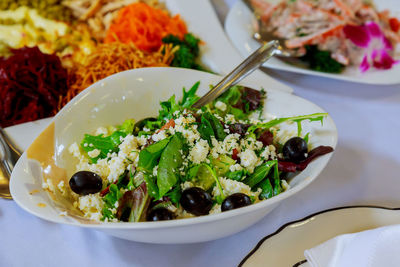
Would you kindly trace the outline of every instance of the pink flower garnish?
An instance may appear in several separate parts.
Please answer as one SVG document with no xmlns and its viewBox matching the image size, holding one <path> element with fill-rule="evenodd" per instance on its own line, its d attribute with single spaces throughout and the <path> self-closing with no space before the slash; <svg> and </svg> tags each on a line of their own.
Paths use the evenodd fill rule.
<svg viewBox="0 0 400 267">
<path fill-rule="evenodd" d="M 364 56 L 360 65 L 361 72 L 365 72 L 369 69 L 371 65 L 378 69 L 389 69 L 395 64 L 399 62 L 399 60 L 395 60 L 390 56 L 389 51 L 393 50 L 393 47 L 391 43 L 388 39 L 383 33 L 380 27 L 377 23 L 373 22 L 368 22 L 363 25 L 359 26 L 347 25 L 342 29 L 346 37 L 359 47 L 363 48 L 365 52 Z"/>
</svg>

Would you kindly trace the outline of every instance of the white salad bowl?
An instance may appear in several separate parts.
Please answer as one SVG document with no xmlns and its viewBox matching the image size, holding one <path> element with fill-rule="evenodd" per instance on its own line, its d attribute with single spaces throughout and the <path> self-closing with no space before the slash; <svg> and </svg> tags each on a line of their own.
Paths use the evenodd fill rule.
<svg viewBox="0 0 400 267">
<path fill-rule="evenodd" d="M 130 240 L 153 243 L 191 243 L 212 240 L 233 234 L 250 226 L 262 218 L 282 201 L 303 189 L 317 177 L 327 164 L 333 153 L 316 158 L 304 171 L 298 173 L 289 183 L 291 188 L 279 195 L 252 205 L 238 209 L 216 214 L 192 218 L 158 222 L 102 223 L 85 220 L 65 212 L 65 207 L 53 201 L 47 192 L 42 189 L 43 178 L 42 171 L 46 172 L 36 160 L 29 159 L 26 151 L 16 165 L 12 174 L 10 185 L 11 194 L 17 204 L 27 211 L 43 219 L 54 222 L 96 229 L 117 237 Z M 174 93 L 179 99 L 182 94 L 182 87 L 189 88 L 196 82 L 201 81 L 198 94 L 202 95 L 208 90 L 210 85 L 215 84 L 220 80 L 220 76 L 198 71 L 174 68 L 146 68 L 122 72 L 111 76 L 90 86 L 71 101 L 54 117 L 50 125 L 54 125 L 54 141 L 51 137 L 42 145 L 43 149 L 51 148 L 57 167 L 66 169 L 69 176 L 75 171 L 67 148 L 74 142 L 80 142 L 85 133 L 90 133 L 99 127 L 119 124 L 130 117 L 137 120 L 147 117 L 157 115 L 160 101 L 168 99 Z M 247 85 L 257 89 L 263 88 L 267 91 L 264 113 L 269 116 L 282 117 L 324 112 L 320 107 L 300 97 L 268 88 L 268 84 Z M 310 133 L 310 141 L 313 146 L 325 145 L 335 148 L 337 141 L 337 131 L 333 120 L 329 116 L 324 119 L 323 126 L 318 122 L 303 122 L 303 131 Z M 35 145 L 36 139 L 31 146 Z"/>
</svg>

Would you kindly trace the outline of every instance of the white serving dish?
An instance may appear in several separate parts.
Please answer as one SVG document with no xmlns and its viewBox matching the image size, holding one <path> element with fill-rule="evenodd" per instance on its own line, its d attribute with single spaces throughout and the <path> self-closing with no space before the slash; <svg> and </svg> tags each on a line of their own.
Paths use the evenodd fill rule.
<svg viewBox="0 0 400 267">
<path fill-rule="evenodd" d="M 271 199 L 240 209 L 213 215 L 187 219 L 157 222 L 123 223 L 103 223 L 87 222 L 83 223 L 69 216 L 60 216 L 60 210 L 41 188 L 42 182 L 42 174 L 41 167 L 37 161 L 29 160 L 25 152 L 16 165 L 11 178 L 10 189 L 13 197 L 17 204 L 27 211 L 41 218 L 57 223 L 69 224 L 81 227 L 93 228 L 124 239 L 154 243 L 186 243 L 206 241 L 223 237 L 242 230 L 258 221 L 285 199 L 297 193 L 313 181 L 325 167 L 333 153 L 321 157 L 312 162 L 305 170 L 297 175 L 290 183 L 291 189 Z M 198 92 L 201 96 L 208 90 L 210 84 L 216 84 L 222 77 L 198 71 L 174 68 L 146 68 L 120 72 L 94 84 L 74 98 L 56 115 L 52 121 L 55 125 L 55 131 L 54 150 L 57 166 L 66 169 L 69 163 L 67 148 L 70 144 L 83 138 L 84 133 L 90 133 L 100 126 L 120 124 L 127 118 L 139 119 L 156 115 L 159 107 L 159 101 L 169 98 L 174 92 L 179 99 L 182 93 L 182 87 L 190 88 L 196 81 L 202 81 Z M 324 112 L 320 107 L 300 97 L 264 87 L 268 95 L 264 112 L 280 117 L 286 116 Z M 323 127 L 318 123 L 303 123 L 303 129 L 312 135 L 311 141 L 315 146 L 324 145 L 335 147 L 337 142 L 337 131 L 333 120 L 328 116 L 324 121 Z M 261 88 L 260 84 L 251 86 L 255 88 Z M 49 146 L 54 145 L 49 141 Z"/>
<path fill-rule="evenodd" d="M 387 85 L 400 83 L 400 77 L 398 74 L 400 71 L 400 64 L 396 64 L 390 70 L 383 70 L 371 69 L 364 73 L 360 73 L 358 66 L 353 66 L 347 67 L 341 74 L 332 74 L 320 72 L 287 64 L 278 58 L 271 58 L 270 60 L 263 64 L 264 67 L 304 74 L 330 78 L 352 82 L 371 84 L 378 84 Z M 225 31 L 233 44 L 244 58 L 248 56 L 257 49 L 261 45 L 253 38 L 254 28 L 257 24 L 255 16 L 247 6 L 240 0 L 238 0 L 231 8 L 225 20 Z M 400 6 L 398 0 L 373 0 L 379 11 L 380 10 L 389 9 L 392 15 L 400 18 Z"/>
</svg>

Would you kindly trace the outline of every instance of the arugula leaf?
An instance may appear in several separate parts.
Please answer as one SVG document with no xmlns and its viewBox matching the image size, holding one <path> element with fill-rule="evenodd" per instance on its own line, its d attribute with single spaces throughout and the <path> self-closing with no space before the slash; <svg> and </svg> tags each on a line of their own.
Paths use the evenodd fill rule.
<svg viewBox="0 0 400 267">
<path fill-rule="evenodd" d="M 116 184 L 111 184 L 109 188 L 109 192 L 103 197 L 104 205 L 102 211 L 103 216 L 101 220 L 103 220 L 103 222 L 106 218 L 111 219 L 115 218 L 116 217 L 112 214 L 111 209 L 115 208 L 115 205 L 122 196 L 122 194 Z"/>
<path fill-rule="evenodd" d="M 99 149 L 100 153 L 97 157 L 93 158 L 89 156 L 91 163 L 97 163 L 97 160 L 106 158 L 108 153 L 118 152 L 118 147 L 121 143 L 120 137 L 125 137 L 127 133 L 120 131 L 116 131 L 110 135 L 105 137 L 101 134 L 97 136 L 85 134 L 83 139 L 80 145 L 85 152 L 89 152 L 95 149 Z"/>
<path fill-rule="evenodd" d="M 304 137 L 305 138 L 303 138 L 306 143 L 308 144 L 309 140 L 309 134 L 311 133 L 307 133 Z"/>
<path fill-rule="evenodd" d="M 163 151 L 170 141 L 171 137 L 164 139 L 153 144 L 140 151 L 139 155 L 138 170 L 143 170 L 147 172 L 152 172 L 153 168 L 157 165 L 159 159 Z"/>
<path fill-rule="evenodd" d="M 163 120 L 167 119 L 168 120 L 172 118 L 173 117 L 173 113 L 179 110 L 180 110 L 180 105 L 176 102 L 175 95 L 173 95 L 166 101 L 160 102 L 161 110 L 159 110 L 159 120 Z"/>
<path fill-rule="evenodd" d="M 257 167 L 252 175 L 246 178 L 243 182 L 244 183 L 248 185 L 252 188 L 257 184 L 263 180 L 268 174 L 270 172 L 271 168 L 277 165 L 277 160 L 272 160 L 264 163 L 264 164 Z"/>
<path fill-rule="evenodd" d="M 159 199 L 163 196 L 177 183 L 179 179 L 178 168 L 182 165 L 182 161 L 183 161 L 181 152 L 183 147 L 183 141 L 180 135 L 174 134 L 168 144 L 162 152 L 158 166 L 157 183 L 159 190 Z"/>
<path fill-rule="evenodd" d="M 179 103 L 179 105 L 183 108 L 190 108 L 200 97 L 196 95 L 196 93 L 200 84 L 200 81 L 198 81 L 192 86 L 190 90 L 186 92 L 185 88 L 183 88 L 183 95 L 182 99 Z"/>
<path fill-rule="evenodd" d="M 214 169 L 209 165 L 208 164 L 204 164 L 211 174 L 215 181 L 220 193 L 221 194 L 216 197 L 216 200 L 218 204 L 222 204 L 222 203 L 225 198 L 225 196 L 223 192 L 223 189 Z"/>
<path fill-rule="evenodd" d="M 249 133 L 254 133 L 255 130 L 260 129 L 268 129 L 274 126 L 284 122 L 287 121 L 292 121 L 297 123 L 298 127 L 298 134 L 300 137 L 301 133 L 301 121 L 305 120 L 314 121 L 320 121 L 322 125 L 324 117 L 325 117 L 329 114 L 327 113 L 315 113 L 313 114 L 305 115 L 290 117 L 280 118 L 274 119 L 268 122 L 250 126 L 248 130 Z"/>
</svg>

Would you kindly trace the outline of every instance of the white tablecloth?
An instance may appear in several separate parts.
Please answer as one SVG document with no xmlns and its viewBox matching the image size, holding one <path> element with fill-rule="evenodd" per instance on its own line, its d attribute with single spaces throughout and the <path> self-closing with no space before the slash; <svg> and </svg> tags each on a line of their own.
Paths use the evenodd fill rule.
<svg viewBox="0 0 400 267">
<path fill-rule="evenodd" d="M 365 204 L 400 207 L 400 137 L 400 85 L 390 86 L 374 86 L 342 82 L 328 79 L 275 71 L 267 71 L 270 75 L 294 88 L 296 94 L 318 104 L 330 113 L 337 125 L 339 134 L 339 142 L 335 153 L 329 165 L 311 185 L 283 203 L 259 222 L 250 228 L 235 235 L 218 240 L 204 243 L 179 245 L 156 245 L 132 242 L 112 237 L 98 231 L 47 222 L 24 211 L 12 201 L 0 199 L 0 266 L 189 266 L 236 266 L 261 238 L 273 232 L 285 223 L 302 218 L 311 213 L 334 207 L 358 204 Z M 213 0 L 214 4 L 218 5 L 218 13 L 222 18 L 226 13 L 228 8 L 236 0 Z"/>
</svg>

